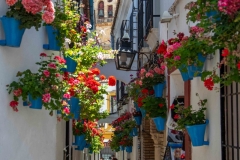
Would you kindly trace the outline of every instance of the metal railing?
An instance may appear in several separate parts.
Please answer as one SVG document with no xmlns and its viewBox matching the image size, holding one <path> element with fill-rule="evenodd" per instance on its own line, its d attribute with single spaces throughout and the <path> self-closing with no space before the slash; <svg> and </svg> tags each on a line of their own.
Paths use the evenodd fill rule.
<svg viewBox="0 0 240 160">
<path fill-rule="evenodd" d="M 142 0 L 138 0 L 138 17 L 137 15 L 138 23 L 138 50 L 142 50 L 141 49 L 143 46 L 144 36 L 144 32 L 143 25 L 144 27 L 143 18 L 144 13 L 143 10 L 143 2 Z"/>
<path fill-rule="evenodd" d="M 235 82 L 234 82 L 230 85 L 221 87 L 221 132 L 222 152 L 222 160 L 239 160 L 240 158 L 240 128 L 239 124 L 240 120 L 239 114 L 240 110 L 239 108 L 240 92 L 240 84 Z M 221 68 L 221 74 L 230 72 L 230 68 L 226 66 Z"/>
<path fill-rule="evenodd" d="M 113 22 L 113 18 L 99 18 L 98 20 L 97 18 L 97 23 L 102 23 Z"/>
</svg>

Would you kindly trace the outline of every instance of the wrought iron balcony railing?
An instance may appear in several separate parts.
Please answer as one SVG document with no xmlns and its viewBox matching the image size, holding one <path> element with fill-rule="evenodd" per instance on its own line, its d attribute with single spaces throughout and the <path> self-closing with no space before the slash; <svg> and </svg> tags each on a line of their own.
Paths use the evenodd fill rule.
<svg viewBox="0 0 240 160">
<path fill-rule="evenodd" d="M 100 23 L 106 23 L 113 22 L 113 18 L 101 18 L 97 19 L 97 21 L 98 25 Z"/>
</svg>

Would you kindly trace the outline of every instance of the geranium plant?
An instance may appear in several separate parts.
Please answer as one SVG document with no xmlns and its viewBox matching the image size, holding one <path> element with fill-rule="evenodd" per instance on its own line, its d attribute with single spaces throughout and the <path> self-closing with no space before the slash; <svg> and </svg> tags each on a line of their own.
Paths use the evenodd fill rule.
<svg viewBox="0 0 240 160">
<path fill-rule="evenodd" d="M 176 120 L 177 124 L 177 125 L 176 129 L 180 130 L 184 130 L 186 125 L 187 126 L 188 126 L 200 124 L 205 124 L 206 120 L 205 115 L 206 108 L 205 106 L 207 102 L 207 99 L 202 100 L 200 99 L 198 103 L 199 108 L 198 110 L 194 110 L 192 109 L 192 105 L 187 107 L 181 106 L 183 105 L 178 104 L 173 107 L 175 108 L 174 110 L 176 114 L 175 113 L 174 119 Z M 196 94 L 197 96 L 199 95 L 197 94 Z"/>
<path fill-rule="evenodd" d="M 160 83 L 164 83 L 165 81 L 165 77 L 164 73 L 165 69 L 165 66 L 158 67 L 160 66 L 157 65 L 152 68 L 154 69 L 150 68 L 148 71 L 143 68 L 140 71 L 140 76 L 142 83 L 142 87 L 145 88 L 153 88 L 151 87 Z"/>
<path fill-rule="evenodd" d="M 43 19 L 45 23 L 50 24 L 52 23 L 55 17 L 54 14 L 55 11 L 54 6 L 51 0 L 6 0 L 7 5 L 9 5 L 9 9 L 6 14 L 7 17 L 12 17 L 18 20 L 20 20 L 20 28 L 28 28 L 28 29 L 34 26 L 36 30 L 41 27 L 42 21 Z"/>
<path fill-rule="evenodd" d="M 167 113 L 166 100 L 165 98 L 158 98 L 154 96 L 147 96 L 147 97 L 143 99 L 143 104 L 142 108 L 144 108 L 151 119 L 152 118 L 159 117 L 159 116 L 163 118 L 166 118 Z"/>
<path fill-rule="evenodd" d="M 40 66 L 40 67 L 37 73 L 32 73 L 29 69 L 25 71 L 17 73 L 17 77 L 19 77 L 18 81 L 14 81 L 8 85 L 7 85 L 9 93 L 9 94 L 13 92 L 13 97 L 14 101 L 10 102 L 10 105 L 16 112 L 19 99 L 21 96 L 23 101 L 28 101 L 28 96 L 31 95 L 34 99 L 38 97 L 42 98 L 43 105 L 44 105 L 46 109 L 50 110 L 50 114 L 52 114 L 52 111 L 60 109 L 61 104 L 61 100 L 60 98 L 61 96 L 62 84 L 60 79 L 61 75 L 61 71 L 60 69 L 64 67 L 65 63 L 65 60 L 58 56 L 55 56 L 53 60 L 51 56 L 47 56 L 46 52 L 40 54 L 41 58 L 41 62 L 37 62 L 36 64 Z M 30 101 L 28 104 L 31 105 Z"/>
</svg>

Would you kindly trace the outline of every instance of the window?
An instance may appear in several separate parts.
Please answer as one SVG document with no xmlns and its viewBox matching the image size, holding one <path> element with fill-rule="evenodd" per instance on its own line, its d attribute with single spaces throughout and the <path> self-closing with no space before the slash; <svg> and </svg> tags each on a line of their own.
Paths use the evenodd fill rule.
<svg viewBox="0 0 240 160">
<path fill-rule="evenodd" d="M 99 1 L 98 10 L 98 16 L 99 18 L 103 18 L 104 16 L 104 3 L 102 0 L 100 3 Z"/>
<path fill-rule="evenodd" d="M 108 17 L 112 17 L 113 15 L 113 7 L 114 6 L 110 5 L 108 7 Z"/>
<path fill-rule="evenodd" d="M 108 0 L 108 2 L 112 2 L 112 0 Z"/>
</svg>

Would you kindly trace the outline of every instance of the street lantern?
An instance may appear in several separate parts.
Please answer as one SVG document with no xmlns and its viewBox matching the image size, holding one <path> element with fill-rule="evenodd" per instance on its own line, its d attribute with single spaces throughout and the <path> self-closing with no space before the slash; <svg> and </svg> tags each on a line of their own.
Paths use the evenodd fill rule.
<svg viewBox="0 0 240 160">
<path fill-rule="evenodd" d="M 131 70 L 132 64 L 134 60 L 136 53 L 136 51 L 133 51 L 131 47 L 131 41 L 122 41 L 122 44 L 118 52 L 118 54 L 116 54 L 114 58 L 115 60 L 116 69 L 118 70 L 122 70 L 127 71 Z"/>
</svg>

